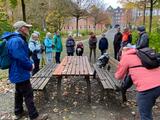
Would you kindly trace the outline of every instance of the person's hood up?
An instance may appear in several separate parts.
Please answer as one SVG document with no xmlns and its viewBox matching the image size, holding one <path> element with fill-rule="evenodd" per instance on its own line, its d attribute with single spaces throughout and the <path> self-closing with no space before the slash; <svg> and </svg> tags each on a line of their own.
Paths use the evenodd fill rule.
<svg viewBox="0 0 160 120">
<path fill-rule="evenodd" d="M 5 34 L 4 32 L 0 38 L 1 39 L 5 39 L 12 36 L 16 35 L 20 35 L 20 33 L 16 32 L 5 32 Z"/>
</svg>

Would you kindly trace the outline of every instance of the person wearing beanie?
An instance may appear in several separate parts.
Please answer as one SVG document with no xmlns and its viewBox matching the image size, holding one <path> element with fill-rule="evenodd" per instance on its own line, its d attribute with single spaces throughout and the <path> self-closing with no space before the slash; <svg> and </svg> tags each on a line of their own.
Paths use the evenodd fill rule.
<svg viewBox="0 0 160 120">
<path fill-rule="evenodd" d="M 22 118 L 25 114 L 23 104 L 23 102 L 25 102 L 29 117 L 32 120 L 45 120 L 49 117 L 47 115 L 43 114 L 44 115 L 39 115 L 37 111 L 34 103 L 34 99 L 32 86 L 30 80 L 30 71 L 32 71 L 33 70 L 35 65 L 34 64 L 30 59 L 29 56 L 29 50 L 27 40 L 28 35 L 29 37 L 29 28 L 33 26 L 23 21 L 17 21 L 13 26 L 16 31 L 5 36 L 7 37 L 5 38 L 10 37 L 9 41 L 7 41 L 7 46 L 9 55 L 12 62 L 9 68 L 9 79 L 11 82 L 11 83 L 15 84 L 15 98 L 14 107 L 15 119 L 17 120 Z"/>
<path fill-rule="evenodd" d="M 137 29 L 139 36 L 138 40 L 136 44 L 136 48 L 139 49 L 146 47 L 149 47 L 149 38 L 147 32 L 146 34 L 145 26 L 138 26 Z"/>
</svg>

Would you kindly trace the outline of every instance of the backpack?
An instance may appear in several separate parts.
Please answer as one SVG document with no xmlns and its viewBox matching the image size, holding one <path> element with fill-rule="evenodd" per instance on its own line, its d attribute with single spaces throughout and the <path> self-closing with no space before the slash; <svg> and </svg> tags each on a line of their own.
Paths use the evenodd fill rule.
<svg viewBox="0 0 160 120">
<path fill-rule="evenodd" d="M 3 40 L 0 44 L 0 69 L 5 70 L 3 69 L 8 69 L 9 68 L 11 63 L 11 59 L 10 59 L 8 51 L 7 42 L 8 41 L 10 37 L 7 39 Z"/>
<path fill-rule="evenodd" d="M 140 49 L 137 50 L 137 55 L 140 59 L 142 63 L 142 66 L 148 68 L 146 69 L 151 69 L 156 68 L 160 66 L 160 62 L 158 58 L 158 54 L 152 49 L 147 47 Z"/>
</svg>

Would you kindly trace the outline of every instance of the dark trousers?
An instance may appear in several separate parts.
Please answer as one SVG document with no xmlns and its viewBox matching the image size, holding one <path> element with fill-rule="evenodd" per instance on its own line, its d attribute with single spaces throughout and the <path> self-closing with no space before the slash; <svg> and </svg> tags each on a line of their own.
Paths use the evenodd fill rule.
<svg viewBox="0 0 160 120">
<path fill-rule="evenodd" d="M 137 93 L 137 101 L 140 114 L 141 120 L 153 120 L 152 115 L 152 109 L 155 104 L 156 100 L 160 95 L 160 86 L 146 91 L 140 92 Z"/>
<path fill-rule="evenodd" d="M 101 49 L 101 54 L 102 56 L 105 52 L 106 54 L 106 49 L 102 50 Z"/>
<path fill-rule="evenodd" d="M 126 102 L 127 101 L 126 94 L 127 89 L 129 89 L 133 84 L 132 80 L 130 75 L 127 74 L 122 82 L 121 87 L 122 96 L 123 102 Z"/>
<path fill-rule="evenodd" d="M 15 90 L 15 115 L 19 115 L 20 114 L 24 111 L 23 108 L 23 97 L 25 102 L 25 103 L 28 110 L 29 115 L 30 119 L 33 119 L 37 117 L 38 115 L 38 113 L 35 107 L 33 99 L 33 90 L 31 86 L 30 80 L 28 80 L 20 83 L 16 83 L 15 88 L 16 92 Z"/>
<path fill-rule="evenodd" d="M 32 61 L 34 61 L 34 63 L 35 67 L 32 72 L 32 76 L 38 72 L 39 71 L 39 67 L 40 61 L 41 60 L 37 59 Z"/>
<path fill-rule="evenodd" d="M 61 52 L 56 52 L 55 59 L 56 59 L 56 63 L 60 63 L 60 56 Z"/>
<path fill-rule="evenodd" d="M 96 60 L 96 48 L 90 48 L 90 60 L 91 62 L 92 52 L 93 50 L 94 53 L 94 63 Z"/>
<path fill-rule="evenodd" d="M 118 54 L 120 49 L 120 45 L 118 46 L 119 45 L 115 46 L 114 47 L 114 58 L 117 59 L 118 59 Z"/>
<path fill-rule="evenodd" d="M 74 56 L 74 53 L 72 51 L 71 53 L 67 53 L 67 56 Z"/>
</svg>

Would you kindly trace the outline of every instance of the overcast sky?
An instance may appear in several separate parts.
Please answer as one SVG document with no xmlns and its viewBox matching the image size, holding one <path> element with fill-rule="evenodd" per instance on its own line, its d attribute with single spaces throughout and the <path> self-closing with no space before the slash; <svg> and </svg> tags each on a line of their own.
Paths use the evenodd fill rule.
<svg viewBox="0 0 160 120">
<path fill-rule="evenodd" d="M 113 8 L 117 8 L 115 7 L 119 6 L 121 7 L 120 3 L 116 2 L 119 0 L 103 0 L 107 3 L 108 7 L 110 4 Z"/>
</svg>

